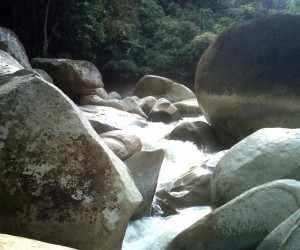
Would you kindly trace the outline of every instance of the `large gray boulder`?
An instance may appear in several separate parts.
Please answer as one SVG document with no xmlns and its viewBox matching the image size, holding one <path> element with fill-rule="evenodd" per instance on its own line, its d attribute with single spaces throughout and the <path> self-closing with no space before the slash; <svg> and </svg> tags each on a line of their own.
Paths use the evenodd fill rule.
<svg viewBox="0 0 300 250">
<path fill-rule="evenodd" d="M 2 50 L 0 50 L 0 75 L 12 74 L 19 70 L 24 69 L 24 67 L 15 59 L 12 56 L 6 52 Z"/>
<path fill-rule="evenodd" d="M 102 76 L 94 64 L 90 62 L 83 60 L 60 59 L 38 58 L 33 58 L 32 63 L 33 67 L 45 70 L 49 74 L 53 80 L 54 84 L 59 88 L 74 101 L 78 101 L 78 98 L 82 95 L 87 94 L 98 88 L 104 87 L 102 80 Z"/>
<path fill-rule="evenodd" d="M 286 179 L 274 181 L 254 188 L 244 193 L 233 200 L 218 208 L 177 235 L 170 244 L 167 249 L 169 250 L 178 249 L 182 250 L 199 249 L 219 250 L 224 249 L 233 249 L 237 250 L 248 249 L 255 249 L 266 236 L 280 223 L 300 208 L 300 182 Z"/>
<path fill-rule="evenodd" d="M 300 43 L 296 42 L 300 40 L 300 15 L 275 15 L 264 18 L 252 20 L 244 23 L 233 25 L 223 31 L 209 47 L 201 58 L 197 67 L 195 85 L 197 99 L 206 118 L 219 135 L 226 147 L 230 147 L 240 140 L 259 129 L 266 127 L 275 127 L 296 128 L 300 127 L 300 107 L 299 98 L 300 92 L 299 83 L 300 61 Z"/>
<path fill-rule="evenodd" d="M 299 240 L 300 234 L 300 209 L 297 210 L 297 211 L 285 220 L 274 229 L 259 245 L 256 250 L 264 250 L 279 249 L 284 250 L 282 249 L 291 250 L 296 250 L 300 249 L 300 244 Z"/>
<path fill-rule="evenodd" d="M 85 250 L 106 250 L 117 249 L 121 243 L 128 223 L 131 217 L 142 198 L 129 175 L 126 167 L 101 140 L 89 123 L 81 114 L 76 105 L 56 87 L 43 80 L 32 72 L 25 71 L 23 75 L 9 75 L 0 82 L 0 229 L 1 233 L 12 234 Z"/>
<path fill-rule="evenodd" d="M 27 69 L 31 69 L 32 67 L 31 66 L 25 50 L 22 44 L 19 39 L 14 32 L 7 28 L 1 27 L 0 28 L 0 50 L 6 51 L 8 53 L 18 61 L 23 67 Z"/>
<path fill-rule="evenodd" d="M 143 197 L 143 202 L 140 204 L 132 218 L 133 220 L 137 219 L 141 219 L 145 215 L 149 214 L 157 186 L 158 177 L 159 175 L 161 166 L 164 159 L 165 153 L 163 149 L 159 149 L 154 151 L 142 151 L 134 155 L 125 161 L 125 163 L 129 170 L 136 186 L 139 190 Z"/>
<path fill-rule="evenodd" d="M 146 75 L 140 79 L 137 83 L 133 92 L 133 95 L 137 96 L 141 98 L 148 96 L 153 96 L 158 99 L 161 98 L 165 98 L 171 102 L 175 102 L 188 99 L 195 98 L 195 94 L 189 89 L 185 86 L 181 84 L 176 83 L 171 80 L 170 79 L 154 75 Z"/>
<path fill-rule="evenodd" d="M 300 129 L 266 128 L 268 129 L 262 129 L 249 136 L 231 148 L 219 162 L 212 176 L 211 183 L 211 194 L 213 202 L 215 206 L 220 206 L 224 204 L 242 193 L 256 186 L 278 179 L 293 179 L 300 180 L 299 152 L 300 144 Z"/>
<path fill-rule="evenodd" d="M 21 237 L 4 234 L 0 234 L 0 250 L 74 250 L 76 249 L 57 245 L 56 245 L 34 240 Z"/>
</svg>

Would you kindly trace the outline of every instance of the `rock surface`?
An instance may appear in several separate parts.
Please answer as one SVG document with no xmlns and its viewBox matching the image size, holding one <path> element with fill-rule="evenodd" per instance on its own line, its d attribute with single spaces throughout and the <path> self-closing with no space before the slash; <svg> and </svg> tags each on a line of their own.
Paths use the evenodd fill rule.
<svg viewBox="0 0 300 250">
<path fill-rule="evenodd" d="M 300 209 L 297 210 L 297 211 L 285 220 L 274 229 L 259 245 L 256 249 L 259 250 L 283 249 L 292 250 L 296 250 L 300 249 L 300 244 L 299 240 L 300 234 Z"/>
<path fill-rule="evenodd" d="M 222 249 L 233 249 L 237 250 L 248 249 L 255 249 L 266 236 L 280 223 L 287 218 L 299 208 L 300 202 L 300 182 L 286 179 L 274 181 L 254 188 L 244 193 L 233 200 L 220 207 L 198 221 L 175 237 L 168 247 L 167 250 L 179 249 L 183 250 L 198 249 L 207 249 L 211 250 Z"/>
<path fill-rule="evenodd" d="M 47 243 L 35 240 L 25 238 L 21 237 L 4 234 L 0 234 L 0 250 L 76 250 L 73 248 L 71 248 Z"/>
<path fill-rule="evenodd" d="M 12 56 L 6 52 L 2 50 L 0 50 L 0 75 L 12 74 L 19 70 L 24 69 L 24 67 L 15 59 Z"/>
<path fill-rule="evenodd" d="M 177 121 L 181 119 L 179 112 L 175 106 L 166 99 L 164 98 L 160 98 L 155 104 L 148 116 L 148 120 L 154 122 L 162 122 L 167 124 Z"/>
<path fill-rule="evenodd" d="M 31 66 L 25 50 L 22 44 L 16 34 L 9 29 L 8 28 L 0 27 L 0 50 L 6 51 L 8 53 L 18 61 L 23 67 L 27 69 L 31 69 Z"/>
<path fill-rule="evenodd" d="M 300 15 L 274 15 L 265 18 L 255 19 L 244 23 L 233 25 L 223 31 L 209 47 L 201 58 L 197 68 L 195 85 L 196 95 L 203 113 L 208 121 L 220 136 L 225 146 L 230 147 L 250 134 L 261 128 L 270 127 L 298 128 L 300 124 L 300 105 L 299 101 L 300 43 L 294 42 L 300 40 Z"/>
<path fill-rule="evenodd" d="M 129 133 L 123 130 L 113 130 L 115 131 L 111 131 L 100 134 L 101 137 L 105 144 L 123 161 L 127 159 L 137 153 L 141 151 L 142 147 L 142 145 L 141 141 L 138 137 L 131 133 Z"/>
<path fill-rule="evenodd" d="M 134 126 L 144 127 L 147 126 L 147 120 L 142 117 L 136 114 L 132 114 L 110 107 L 98 106 L 87 105 L 79 107 L 82 113 L 90 122 L 95 130 L 99 134 L 113 130 L 124 129 Z"/>
<path fill-rule="evenodd" d="M 134 89 L 133 94 L 141 98 L 148 96 L 153 96 L 158 99 L 161 98 L 165 98 L 171 102 L 175 102 L 187 99 L 195 98 L 195 94 L 189 89 L 185 86 L 181 84 L 176 83 L 171 80 L 167 78 L 162 77 L 153 75 L 146 75 L 139 80 Z"/>
<path fill-rule="evenodd" d="M 256 186 L 278 179 L 293 179 L 300 180 L 300 171 L 298 150 L 300 147 L 300 129 L 265 128 L 258 131 L 249 136 L 231 148 L 219 162 L 212 176 L 211 183 L 211 194 L 213 202 L 215 206 L 220 206 L 224 204 L 242 193 Z"/>
<path fill-rule="evenodd" d="M 201 115 L 202 113 L 197 100 L 196 98 L 192 98 L 192 99 L 185 100 L 173 103 L 173 105 L 177 108 L 179 112 L 182 117 L 197 117 Z"/>
<path fill-rule="evenodd" d="M 151 206 L 157 186 L 157 182 L 160 171 L 161 166 L 164 159 L 165 153 L 163 149 L 159 149 L 154 151 L 142 151 L 136 154 L 125 161 L 126 166 L 129 168 L 130 172 L 135 184 L 139 190 L 143 197 L 143 202 L 140 204 L 132 218 L 133 220 L 137 219 L 141 219 L 145 215 L 149 214 Z"/>
<path fill-rule="evenodd" d="M 24 71 L 24 75 L 7 75 L 6 79 L 2 78 L 0 85 L 0 178 L 1 182 L 0 197 L 0 229 L 2 233 L 13 234 L 71 247 L 88 250 L 109 250 L 118 248 L 123 238 L 128 222 L 142 198 L 129 175 L 126 167 L 101 140 L 89 123 L 80 113 L 75 104 L 55 86 L 44 81 L 33 72 Z"/>
<path fill-rule="evenodd" d="M 221 149 L 220 144 L 216 136 L 212 130 L 211 126 L 206 123 L 201 121 L 197 121 L 193 122 L 186 121 L 179 124 L 172 130 L 170 134 L 166 136 L 166 139 L 173 140 L 189 141 L 195 143 L 195 144 L 198 148 L 202 149 L 207 152 L 215 152 L 220 150 Z"/>
<path fill-rule="evenodd" d="M 59 88 L 74 101 L 77 101 L 80 96 L 89 93 L 95 89 L 105 87 L 102 81 L 102 77 L 95 65 L 90 62 L 82 60 L 59 59 L 33 58 L 32 61 L 32 65 L 36 68 L 43 69 L 50 75 L 53 80 L 55 85 Z"/>
</svg>

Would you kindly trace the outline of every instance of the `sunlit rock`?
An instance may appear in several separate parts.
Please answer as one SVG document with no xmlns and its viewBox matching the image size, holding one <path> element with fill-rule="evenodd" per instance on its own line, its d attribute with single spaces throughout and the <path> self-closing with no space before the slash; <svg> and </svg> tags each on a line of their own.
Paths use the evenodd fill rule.
<svg viewBox="0 0 300 250">
<path fill-rule="evenodd" d="M 138 103 L 141 108 L 146 115 L 148 116 L 150 112 L 154 106 L 157 101 L 158 100 L 154 97 L 152 96 L 148 96 L 143 98 L 142 98 L 138 100 Z"/>
<path fill-rule="evenodd" d="M 299 86 L 300 58 L 300 35 L 300 15 L 274 15 L 264 18 L 256 19 L 226 28 L 208 48 L 201 58 L 197 68 L 195 85 L 196 95 L 203 113 L 208 121 L 219 135 L 226 146 L 230 147 L 250 134 L 261 128 L 268 127 L 275 127 L 296 128 L 300 127 L 300 104 L 299 100 L 300 90 Z"/>
<path fill-rule="evenodd" d="M 300 182 L 286 179 L 287 180 L 278 180 L 259 186 L 248 191 L 215 210 L 180 233 L 176 236 L 168 247 L 167 250 L 180 249 L 207 249 L 211 250 L 224 249 L 233 249 L 237 250 L 248 249 L 255 249 L 266 236 L 280 223 L 287 218 L 299 208 L 300 204 Z"/>
<path fill-rule="evenodd" d="M 148 125 L 146 119 L 136 114 L 133 114 L 119 110 L 115 108 L 103 106 L 98 106 L 87 105 L 79 107 L 82 113 L 90 122 L 98 134 L 106 132 L 113 130 L 123 129 L 135 126 L 144 127 Z M 113 100 L 105 100 L 109 102 Z"/>
<path fill-rule="evenodd" d="M 104 142 L 120 159 L 124 161 L 125 160 L 137 153 L 141 151 L 142 147 L 142 144 L 140 138 L 135 135 L 126 131 L 122 130 L 113 130 L 115 131 L 111 131 L 100 134 L 100 136 Z"/>
<path fill-rule="evenodd" d="M 177 108 L 179 112 L 182 117 L 197 117 L 201 115 L 202 113 L 197 100 L 196 98 L 191 98 L 193 99 L 184 100 L 177 102 L 173 103 L 176 108 Z"/>
<path fill-rule="evenodd" d="M 90 62 L 82 60 L 60 59 L 38 58 L 34 58 L 32 61 L 32 65 L 36 68 L 43 69 L 50 75 L 53 80 L 54 84 L 73 100 L 77 101 L 80 96 L 89 93 L 95 89 L 104 87 L 102 80 L 102 76 L 94 64 Z"/>
<path fill-rule="evenodd" d="M 211 182 L 211 194 L 213 202 L 215 206 L 220 206 L 242 193 L 256 186 L 278 179 L 293 179 L 300 180 L 299 152 L 300 142 L 300 129 L 267 128 L 259 130 L 246 138 L 231 148 L 219 162 L 213 174 Z"/>
<path fill-rule="evenodd" d="M 97 88 L 95 89 L 90 92 L 89 92 L 85 94 L 92 95 L 96 95 L 103 99 L 107 99 L 108 95 L 105 89 L 103 88 Z"/>
<path fill-rule="evenodd" d="M 137 102 L 134 97 L 126 97 L 120 101 L 120 104 L 124 107 L 124 111 L 131 113 L 137 114 L 145 118 L 147 118 L 147 116 L 143 111 Z"/>
<path fill-rule="evenodd" d="M 195 167 L 176 179 L 169 190 L 161 190 L 155 195 L 161 200 L 165 202 L 164 206 L 171 208 L 176 211 L 179 209 L 195 206 L 202 206 L 211 205 L 210 192 L 210 181 L 211 173 L 208 171 L 203 171 L 203 169 L 197 167 Z"/>
<path fill-rule="evenodd" d="M 295 250 L 299 249 L 300 245 L 299 241 L 300 233 L 300 209 L 297 210 L 297 211 L 285 220 L 274 229 L 259 245 L 256 249 L 257 250 L 261 250 L 282 249 Z"/>
<path fill-rule="evenodd" d="M 56 245 L 34 240 L 21 237 L 4 234 L 0 234 L 0 249 L 3 250 L 54 250 L 74 250 L 76 249 L 72 248 Z"/>
<path fill-rule="evenodd" d="M 6 52 L 2 50 L 0 50 L 0 75 L 12 74 L 19 70 L 24 69 L 24 67 L 16 60 L 9 54 Z"/>
<path fill-rule="evenodd" d="M 153 75 L 146 75 L 140 79 L 137 83 L 133 92 L 133 94 L 141 98 L 148 96 L 153 96 L 158 99 L 161 98 L 165 98 L 171 102 L 175 102 L 188 99 L 195 98 L 195 94 L 189 89 L 185 86 L 181 84 L 176 83 L 171 80 L 167 78 L 162 77 Z"/>
<path fill-rule="evenodd" d="M 207 152 L 215 152 L 220 150 L 221 148 L 220 143 L 217 137 L 214 133 L 211 127 L 211 126 L 206 123 L 201 121 L 197 121 L 193 122 L 186 121 L 179 124 L 171 131 L 171 133 L 166 136 L 166 139 L 172 140 L 176 140 L 189 141 L 195 143 L 197 147 Z"/>
<path fill-rule="evenodd" d="M 166 99 L 162 98 L 160 98 L 155 104 L 148 116 L 148 120 L 154 122 L 162 122 L 168 124 L 172 122 L 177 121 L 181 119 L 179 112 L 175 106 Z"/>
<path fill-rule="evenodd" d="M 34 68 L 33 70 L 45 80 L 48 82 L 53 84 L 53 80 L 46 71 L 42 70 L 43 69 L 38 69 Z"/>
<path fill-rule="evenodd" d="M 109 91 L 107 98 L 108 99 L 114 99 L 121 100 L 122 98 L 119 93 L 118 93 L 114 91 L 110 92 Z"/>
<path fill-rule="evenodd" d="M 18 61 L 23 67 L 27 69 L 31 69 L 31 66 L 25 50 L 22 44 L 16 34 L 9 29 L 8 28 L 0 27 L 0 50 L 6 51 L 8 53 Z"/>
<path fill-rule="evenodd" d="M 53 85 L 43 80 L 34 73 L 23 70 L 24 74 L 17 73 L 1 81 L 0 86 L 0 222 L 0 231 L 4 233 L 18 235 L 61 245 L 87 250 L 118 249 L 124 235 L 129 220 L 142 199 L 131 178 L 124 163 L 119 160 L 104 143 L 96 133 L 88 121 L 81 115 L 79 110 L 69 98 Z"/>
<path fill-rule="evenodd" d="M 165 153 L 162 149 L 151 151 L 142 151 L 134 155 L 125 161 L 125 163 L 128 168 L 129 169 L 135 184 L 139 190 L 143 197 L 143 202 L 139 206 L 136 211 L 132 219 L 140 219 L 145 215 L 149 214 L 151 206 L 157 186 L 158 177 L 159 175 L 161 166 L 164 159 Z"/>
</svg>

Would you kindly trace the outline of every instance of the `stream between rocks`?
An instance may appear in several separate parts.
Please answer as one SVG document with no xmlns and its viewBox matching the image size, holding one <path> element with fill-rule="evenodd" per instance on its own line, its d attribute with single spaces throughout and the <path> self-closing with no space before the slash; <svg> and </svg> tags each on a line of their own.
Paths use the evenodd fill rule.
<svg viewBox="0 0 300 250">
<path fill-rule="evenodd" d="M 161 149 L 165 149 L 165 156 L 158 179 L 158 184 L 156 192 L 163 190 L 175 179 L 179 177 L 195 166 L 199 166 L 212 155 L 198 149 L 192 142 L 175 140 L 170 140 L 164 139 L 164 136 L 172 131 L 172 130 L 178 123 L 186 121 L 194 121 L 198 120 L 205 121 L 204 115 L 196 118 L 185 118 L 179 122 L 170 124 L 156 123 L 149 122 L 148 126 L 144 128 L 136 127 L 130 128 L 141 140 L 143 144 L 143 150 L 147 151 Z M 178 214 L 165 217 L 160 216 L 159 208 L 155 201 L 155 197 L 152 205 L 153 215 L 144 217 L 142 219 L 130 222 L 126 232 L 122 247 L 122 250 L 161 250 L 165 249 L 168 243 L 180 232 L 210 212 L 211 210 L 209 206 L 204 206 L 190 207 L 177 210 Z M 209 170 L 204 168 L 200 169 L 205 175 Z"/>
</svg>

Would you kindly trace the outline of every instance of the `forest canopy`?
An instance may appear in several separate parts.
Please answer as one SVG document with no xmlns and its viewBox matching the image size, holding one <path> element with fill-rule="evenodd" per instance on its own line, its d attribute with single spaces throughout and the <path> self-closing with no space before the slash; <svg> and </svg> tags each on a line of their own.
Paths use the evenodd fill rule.
<svg viewBox="0 0 300 250">
<path fill-rule="evenodd" d="M 196 65 L 204 51 L 222 29 L 230 24 L 277 13 L 285 13 L 300 14 L 300 0 L 125 0 L 121 1 L 113 0 L 13 0 L 0 0 L 0 26 L 12 29 L 19 37 L 23 43 L 30 58 L 37 57 L 59 57 L 88 60 L 94 62 L 103 75 L 105 84 L 110 83 L 135 79 L 146 74 L 155 74 L 171 78 L 186 84 L 193 82 Z"/>
</svg>

